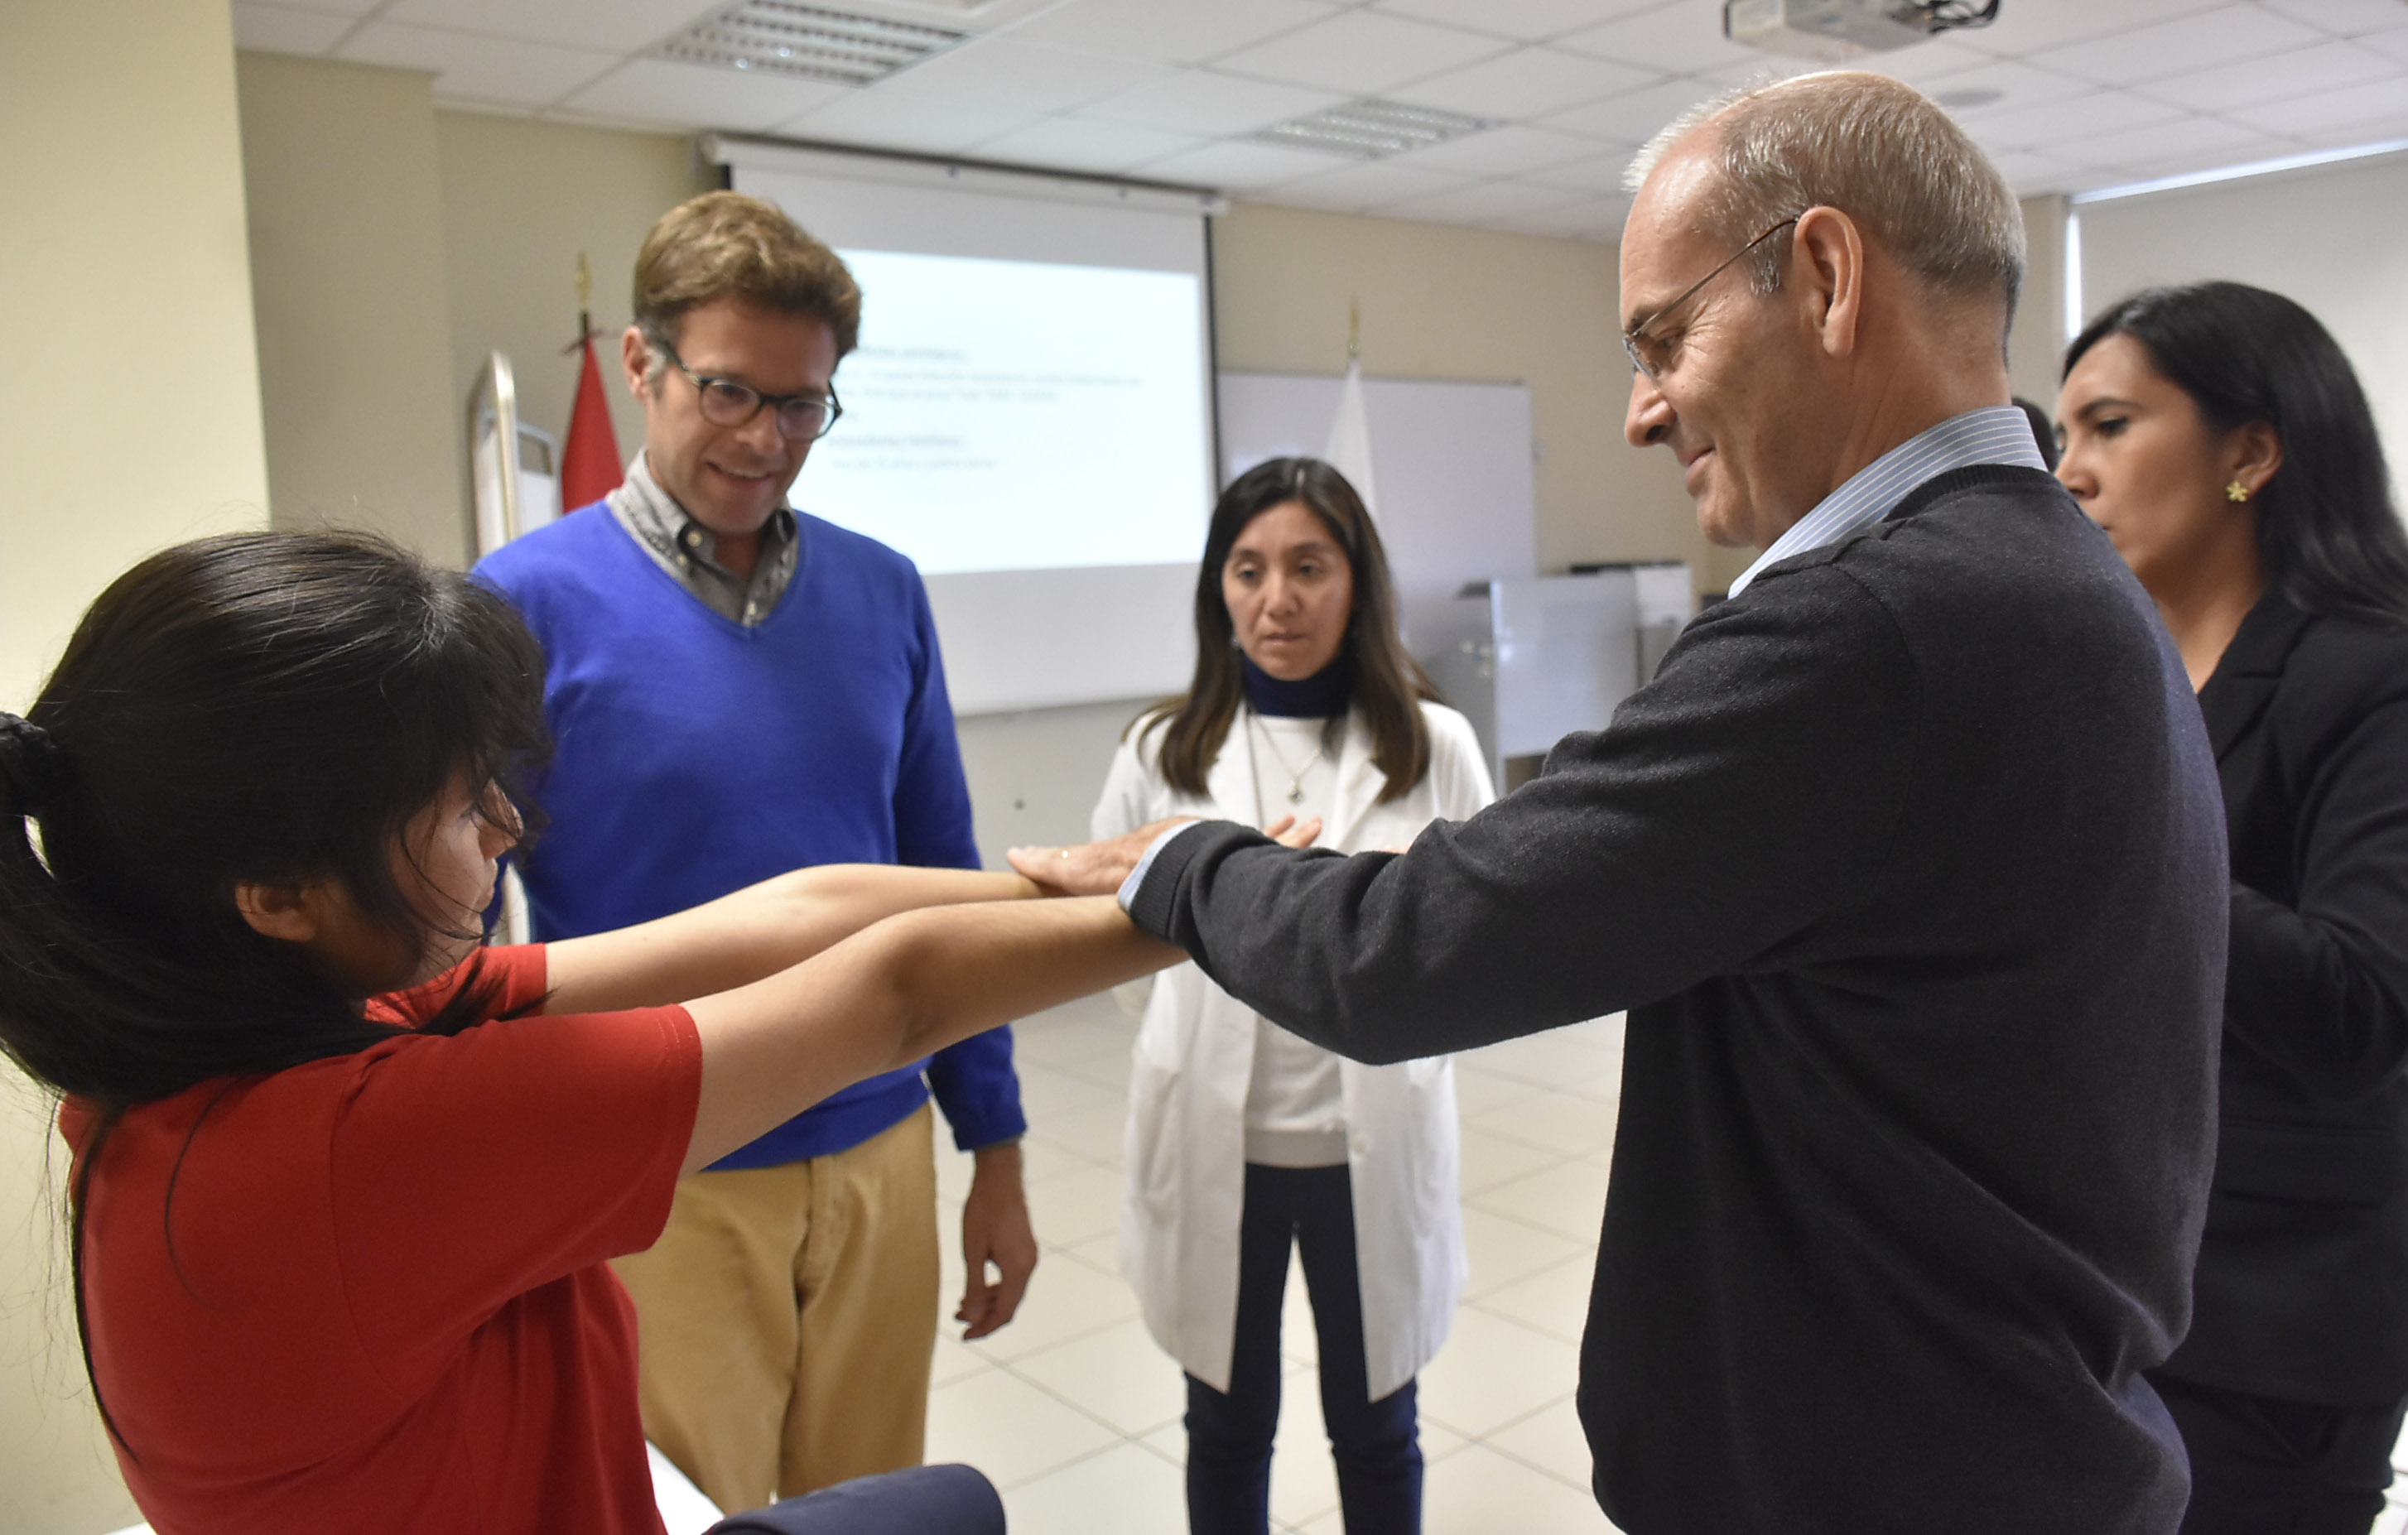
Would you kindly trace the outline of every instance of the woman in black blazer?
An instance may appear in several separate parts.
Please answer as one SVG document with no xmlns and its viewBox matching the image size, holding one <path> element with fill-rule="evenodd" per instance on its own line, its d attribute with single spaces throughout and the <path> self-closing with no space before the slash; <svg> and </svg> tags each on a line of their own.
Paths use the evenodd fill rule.
<svg viewBox="0 0 2408 1535">
<path fill-rule="evenodd" d="M 2186 1534 L 2366 1531 L 2380 1512 L 2408 1397 L 2408 542 L 2394 513 L 2381 446 L 2361 388 L 2334 340 L 2304 308 L 2265 290 L 2219 282 L 2139 293 L 2099 316 L 2070 347 L 2058 409 L 2064 456 L 2057 472 L 2154 596 L 2200 695 L 2226 797 L 2233 874 L 2218 1155 L 2186 1339 L 2152 1379 L 2191 1452 L 2194 1486 Z"/>
</svg>

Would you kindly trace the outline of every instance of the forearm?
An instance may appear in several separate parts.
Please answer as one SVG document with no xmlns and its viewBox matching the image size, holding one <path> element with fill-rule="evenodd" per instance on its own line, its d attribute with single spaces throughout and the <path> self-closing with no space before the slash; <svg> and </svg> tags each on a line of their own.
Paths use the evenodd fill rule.
<svg viewBox="0 0 2408 1535">
<path fill-rule="evenodd" d="M 2239 882 L 2234 883 L 2226 1013 L 2228 1028 L 2317 1094 L 2344 1100 L 2379 1090 L 2408 1066 L 2408 1001 L 2387 973 L 2390 968 L 2364 951 L 2386 947 L 2381 936 L 2369 934 L 2359 942 L 2346 925 L 2315 920 Z"/>
<path fill-rule="evenodd" d="M 552 1012 L 616 1011 L 681 1001 L 735 988 L 779 973 L 886 916 L 924 907 L 1035 897 L 1037 887 L 1015 874 L 870 865 L 828 865 L 789 872 L 665 919 L 616 931 L 552 943 L 546 948 Z"/>
<path fill-rule="evenodd" d="M 1179 952 L 1139 932 L 1108 898 L 957 906 L 895 916 L 787 971 L 687 1004 L 703 1040 L 703 1086 L 687 1170 L 706 1166 L 849 1083 L 910 1063 L 975 1033 L 1177 962 Z"/>
</svg>

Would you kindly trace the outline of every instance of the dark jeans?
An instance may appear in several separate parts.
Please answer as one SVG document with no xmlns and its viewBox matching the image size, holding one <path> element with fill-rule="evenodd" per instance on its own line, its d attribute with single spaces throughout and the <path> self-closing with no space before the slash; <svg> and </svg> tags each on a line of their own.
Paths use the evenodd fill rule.
<svg viewBox="0 0 2408 1535">
<path fill-rule="evenodd" d="M 2209 1387 L 2154 1374 L 2149 1377 L 2182 1432 L 2191 1465 L 2193 1490 L 2182 1535 L 2364 1535 L 2384 1507 L 2384 1492 L 2393 1479 L 2390 1457 L 2408 1401 L 2383 1407 L 2329 1406 L 2286 1401 Z"/>
<path fill-rule="evenodd" d="M 815 1492 L 724 1519 L 705 1535 L 1006 1535 L 1005 1511 L 997 1492 L 982 1474 L 966 1465 L 937 1465 L 856 1478 Z"/>
<path fill-rule="evenodd" d="M 1187 1376 L 1187 1501 L 1194 1535 L 1261 1535 L 1268 1529 L 1270 1462 L 1281 1397 L 1280 1329 L 1290 1243 L 1299 1250 L 1318 1341 L 1321 1399 L 1335 1461 L 1346 1535 L 1418 1535 L 1424 1461 L 1418 1445 L 1413 1382 L 1379 1401 L 1369 1401 L 1356 1249 L 1347 1168 L 1297 1169 L 1247 1164 L 1240 1245 L 1240 1270 L 1230 1390 L 1226 1395 Z"/>
</svg>

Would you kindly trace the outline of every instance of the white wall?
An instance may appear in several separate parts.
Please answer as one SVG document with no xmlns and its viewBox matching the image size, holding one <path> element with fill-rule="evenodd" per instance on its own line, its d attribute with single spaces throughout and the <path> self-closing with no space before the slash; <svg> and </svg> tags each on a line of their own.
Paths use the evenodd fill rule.
<svg viewBox="0 0 2408 1535">
<path fill-rule="evenodd" d="M 97 590 L 144 552 L 203 533 L 266 524 L 266 485 L 228 0 L 77 0 L 77 4 L 0 4 L 0 280 L 13 360 L 0 383 L 0 708 L 22 710 Z M 64 1275 L 55 1177 L 63 1161 L 40 1096 L 14 1070 L 0 1065 L 0 1526 L 13 1535 L 92 1535 L 135 1518 L 85 1389 Z"/>
<path fill-rule="evenodd" d="M 2280 292 L 2315 312 L 2347 353 L 2372 402 L 2397 486 L 2408 459 L 2408 154 L 2400 154 L 2079 206 L 2083 312 L 2090 316 L 2136 288 L 2165 283 L 2227 278 Z"/>
</svg>

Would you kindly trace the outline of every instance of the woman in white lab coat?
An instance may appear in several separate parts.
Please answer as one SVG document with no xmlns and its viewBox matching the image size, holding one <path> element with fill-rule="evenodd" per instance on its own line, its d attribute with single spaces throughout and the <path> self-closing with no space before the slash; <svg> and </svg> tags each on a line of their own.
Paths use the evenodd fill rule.
<svg viewBox="0 0 2408 1535">
<path fill-rule="evenodd" d="M 1421 1483 L 1413 1380 L 1442 1342 L 1466 1278 L 1452 1063 L 1442 1058 L 1374 1068 L 1345 1061 L 1275 1026 L 1214 985 L 1191 962 L 1160 975 L 1146 1004 L 1131 1076 L 1120 1253 L 1152 1334 L 1188 1374 L 1187 1491 L 1191 1529 L 1201 1535 L 1258 1535 L 1267 1528 L 1269 1461 L 1280 1400 L 1279 1327 L 1290 1245 L 1298 1247 L 1316 1325 L 1322 1398 L 1349 1535 L 1419 1530 Z M 1141 715 L 1122 743 L 1093 820 L 1099 839 L 1169 815 L 1191 814 L 1266 825 L 1289 816 L 1323 823 L 1319 845 L 1348 852 L 1404 846 L 1432 819 L 1469 817 L 1494 795 L 1469 722 L 1443 705 L 1398 637 L 1392 586 L 1377 533 L 1353 487 L 1327 464 L 1277 458 L 1240 476 L 1220 498 L 1208 537 L 1195 604 L 1199 659 L 1189 692 Z"/>
</svg>

